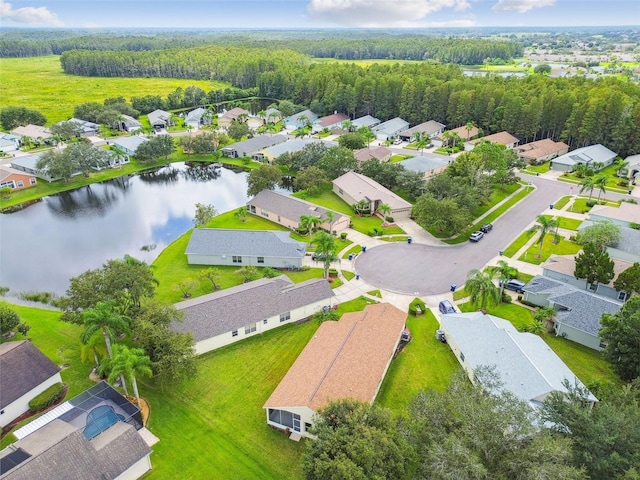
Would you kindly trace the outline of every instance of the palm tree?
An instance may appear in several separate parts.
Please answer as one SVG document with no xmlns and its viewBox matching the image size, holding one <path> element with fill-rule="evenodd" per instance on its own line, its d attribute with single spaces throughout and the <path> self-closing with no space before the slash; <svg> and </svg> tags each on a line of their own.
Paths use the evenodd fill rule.
<svg viewBox="0 0 640 480">
<path fill-rule="evenodd" d="M 351 132 L 353 128 L 353 125 L 351 121 L 350 120 L 346 120 L 342 122 L 341 125 L 342 130 L 349 132 Z"/>
<path fill-rule="evenodd" d="M 542 251 L 545 237 L 551 231 L 558 226 L 558 220 L 548 217 L 544 215 L 539 215 L 536 219 L 537 225 L 534 225 L 530 230 L 530 232 L 534 232 L 539 231 L 540 233 L 538 240 L 538 242 L 540 245 L 538 256 L 540 259 Z"/>
<path fill-rule="evenodd" d="M 100 361 L 99 357 L 104 357 L 107 353 L 103 339 L 100 333 L 96 331 L 89 339 L 86 344 L 81 345 L 81 361 L 84 362 L 92 358 L 97 368 L 101 367 L 100 366 Z"/>
<path fill-rule="evenodd" d="M 429 137 L 425 136 L 421 133 L 416 134 L 416 149 L 420 149 L 420 150 L 422 154 L 424 149 L 429 143 Z"/>
<path fill-rule="evenodd" d="M 314 215 L 301 215 L 299 222 L 299 226 L 303 229 L 307 229 L 308 231 L 310 241 L 311 243 L 311 236 L 314 226 L 315 226 L 321 223 L 321 219 Z"/>
<path fill-rule="evenodd" d="M 616 174 L 618 177 L 622 177 L 621 172 L 625 170 L 628 166 L 630 164 L 624 160 L 620 158 L 619 158 L 613 163 L 614 169 L 615 167 Z"/>
<path fill-rule="evenodd" d="M 385 218 L 391 214 L 392 210 L 391 206 L 390 205 L 385 203 L 381 203 L 378 207 L 378 212 L 380 212 Z"/>
<path fill-rule="evenodd" d="M 599 189 L 598 201 L 600 201 L 600 197 L 602 193 L 606 193 L 606 185 L 609 178 L 609 175 L 603 173 L 598 175 L 597 175 L 594 180 L 594 186 L 598 187 Z"/>
<path fill-rule="evenodd" d="M 592 194 L 594 187 L 595 189 L 595 183 L 593 177 L 589 176 L 583 177 L 580 183 L 580 188 L 579 192 L 582 193 L 586 190 L 589 191 L 589 202 L 591 199 Z"/>
<path fill-rule="evenodd" d="M 484 310 L 488 303 L 497 305 L 500 301 L 500 289 L 494 283 L 495 270 L 488 270 L 484 271 L 473 269 L 468 272 L 464 288 L 465 292 L 469 293 L 471 302 L 474 304 L 480 303 L 480 308 Z"/>
<path fill-rule="evenodd" d="M 467 131 L 467 136 L 466 140 L 469 140 L 471 129 L 472 131 L 475 126 L 474 123 L 470 121 L 465 124 L 465 128 Z"/>
<path fill-rule="evenodd" d="M 129 318 L 115 312 L 115 307 L 113 302 L 98 302 L 94 308 L 88 309 L 81 313 L 84 325 L 84 329 L 81 335 L 81 339 L 82 343 L 87 344 L 93 335 L 98 331 L 102 333 L 107 349 L 110 358 L 112 355 L 112 351 L 111 342 L 115 340 L 116 335 L 128 329 L 129 325 Z"/>
<path fill-rule="evenodd" d="M 329 233 L 333 234 L 333 223 L 335 219 L 335 216 L 333 211 L 327 210 L 325 213 L 325 219 L 329 224 Z"/>
<path fill-rule="evenodd" d="M 151 361 L 142 348 L 129 348 L 124 345 L 114 345 L 114 355 L 110 362 L 111 371 L 108 378 L 111 383 L 118 377 L 128 380 L 131 384 L 137 401 L 138 406 L 140 406 L 140 399 L 137 384 L 136 377 L 152 377 Z M 126 393 L 126 385 L 124 385 L 125 391 Z"/>
<path fill-rule="evenodd" d="M 579 178 L 583 178 L 587 177 L 589 172 L 589 168 L 586 164 L 580 163 L 574 168 L 573 173 Z"/>
<path fill-rule="evenodd" d="M 323 231 L 319 231 L 314 237 L 313 242 L 316 246 L 315 254 L 318 258 L 322 258 L 324 265 L 323 278 L 328 278 L 328 274 L 331 262 L 337 261 L 335 239 L 333 236 Z"/>
<path fill-rule="evenodd" d="M 515 276 L 517 276 L 517 269 L 511 266 L 504 260 L 499 260 L 496 267 L 495 267 L 494 271 L 498 276 L 500 287 L 500 299 L 502 299 L 506 282 Z"/>
<path fill-rule="evenodd" d="M 361 126 L 357 131 L 357 133 L 361 134 L 365 139 L 367 143 L 367 148 L 371 147 L 370 146 L 370 142 L 377 136 L 367 127 L 365 126 Z"/>
</svg>

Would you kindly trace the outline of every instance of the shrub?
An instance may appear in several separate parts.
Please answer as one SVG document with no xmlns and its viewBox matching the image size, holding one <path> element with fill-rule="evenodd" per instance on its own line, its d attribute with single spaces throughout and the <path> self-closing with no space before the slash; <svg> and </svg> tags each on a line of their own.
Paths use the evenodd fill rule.
<svg viewBox="0 0 640 480">
<path fill-rule="evenodd" d="M 427 309 L 425 304 L 421 299 L 417 298 L 410 303 L 409 308 L 409 313 L 416 316 L 417 310 L 416 306 L 417 307 L 419 307 L 423 314 Z"/>
<path fill-rule="evenodd" d="M 518 294 L 517 297 L 518 301 L 520 301 L 521 302 L 523 298 L 523 295 L 522 294 Z"/>
<path fill-rule="evenodd" d="M 588 207 L 592 207 L 595 206 L 597 202 L 595 201 L 597 200 L 589 200 L 586 202 L 586 206 Z"/>
<path fill-rule="evenodd" d="M 394 222 L 394 218 L 391 216 L 386 216 L 385 219 L 386 222 L 392 223 Z"/>
<path fill-rule="evenodd" d="M 632 222 L 630 222 L 630 228 L 638 230 L 640 230 L 640 224 Z"/>
<path fill-rule="evenodd" d="M 337 276 L 338 274 L 338 270 L 335 268 L 331 268 L 328 270 L 329 276 Z"/>
<path fill-rule="evenodd" d="M 623 186 L 625 187 L 629 185 L 629 183 L 628 179 L 619 179 L 617 183 L 619 186 Z"/>
<path fill-rule="evenodd" d="M 505 292 L 503 292 L 502 297 L 502 303 L 512 303 L 512 299 L 510 295 Z"/>
<path fill-rule="evenodd" d="M 266 278 L 274 278 L 280 275 L 280 273 L 275 269 L 271 267 L 266 267 L 263 272 L 263 277 Z"/>
<path fill-rule="evenodd" d="M 32 412 L 37 412 L 46 408 L 54 404 L 61 399 L 64 393 L 64 385 L 59 382 L 46 389 L 45 391 L 38 395 L 29 402 L 29 407 Z"/>
<path fill-rule="evenodd" d="M 308 229 L 297 228 L 296 231 L 299 235 L 308 235 L 309 232 Z"/>
<path fill-rule="evenodd" d="M 346 240 L 347 236 L 347 233 L 346 232 L 342 232 L 340 235 L 340 237 L 342 240 Z"/>
<path fill-rule="evenodd" d="M 368 235 L 372 237 L 377 236 L 383 235 L 384 234 L 384 230 L 380 228 L 374 227 L 367 232 Z"/>
</svg>

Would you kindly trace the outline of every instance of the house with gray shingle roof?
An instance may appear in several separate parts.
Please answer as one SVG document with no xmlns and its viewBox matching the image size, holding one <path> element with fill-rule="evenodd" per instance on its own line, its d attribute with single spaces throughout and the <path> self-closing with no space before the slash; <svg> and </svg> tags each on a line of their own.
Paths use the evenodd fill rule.
<svg viewBox="0 0 640 480">
<path fill-rule="evenodd" d="M 171 114 L 172 113 L 158 109 L 151 112 L 147 115 L 151 127 L 157 130 L 163 129 L 168 127 L 171 123 Z"/>
<path fill-rule="evenodd" d="M 308 124 L 311 125 L 318 119 L 318 115 L 312 111 L 307 109 L 303 111 L 287 117 L 283 121 L 284 126 L 288 130 L 295 130 L 303 127 Z"/>
<path fill-rule="evenodd" d="M 222 154 L 227 157 L 236 158 L 251 157 L 256 160 L 262 159 L 265 156 L 259 152 L 266 148 L 285 142 L 288 138 L 283 135 L 257 135 L 252 138 L 229 145 L 221 149 Z"/>
<path fill-rule="evenodd" d="M 67 121 L 76 126 L 79 136 L 86 137 L 98 135 L 100 131 L 100 125 L 95 123 L 76 118 L 72 118 Z"/>
<path fill-rule="evenodd" d="M 376 135 L 376 138 L 381 141 L 386 141 L 396 137 L 401 133 L 409 129 L 409 123 L 401 118 L 397 117 L 392 119 L 373 127 L 372 130 Z"/>
<path fill-rule="evenodd" d="M 127 154 L 128 155 L 135 156 L 137 150 L 140 145 L 148 141 L 147 137 L 136 135 L 131 136 L 127 136 L 121 137 L 116 138 L 113 142 L 113 146 L 117 149 Z"/>
<path fill-rule="evenodd" d="M 436 154 L 424 153 L 420 155 L 398 162 L 401 165 L 407 170 L 424 174 L 425 178 L 429 178 L 445 170 L 450 162 L 450 158 Z"/>
<path fill-rule="evenodd" d="M 440 315 L 440 329 L 444 332 L 447 343 L 472 382 L 477 383 L 476 371 L 484 367 L 492 367 L 502 383 L 499 389 L 509 392 L 535 410 L 540 407 L 543 401 L 553 392 L 569 393 L 563 384 L 566 379 L 571 385 L 584 386 L 576 376 L 545 342 L 537 335 L 520 332 L 508 321 L 501 318 L 479 312 Z M 592 405 L 598 401 L 590 392 L 585 400 Z"/>
<path fill-rule="evenodd" d="M 615 159 L 617 154 L 601 144 L 597 144 L 590 146 L 579 148 L 559 156 L 552 160 L 551 165 L 552 169 L 558 171 L 571 171 L 580 164 L 583 164 L 598 171 L 602 168 L 612 164 Z M 603 165 L 599 169 L 597 165 Z"/>
<path fill-rule="evenodd" d="M 150 455 L 151 447 L 158 439 L 146 430 L 144 439 L 139 431 L 143 428 L 140 410 L 105 382 L 102 381 L 74 398 L 57 406 L 14 432 L 18 441 L 0 451 L 1 480 L 29 480 L 43 478 L 65 480 L 94 480 L 137 479 L 151 469 Z"/>
<path fill-rule="evenodd" d="M 142 130 L 142 123 L 133 117 L 125 114 L 120 114 L 120 121 L 121 129 L 128 132 L 134 132 L 138 130 Z"/>
<path fill-rule="evenodd" d="M 277 192 L 266 189 L 258 193 L 257 195 L 247 202 L 247 210 L 251 213 L 255 215 L 261 216 L 295 231 L 299 226 L 301 216 L 315 216 L 321 219 L 324 223 L 319 224 L 319 228 L 329 231 L 341 232 L 350 226 L 350 217 L 341 213 L 331 211 L 333 215 L 333 222 L 327 222 L 327 214 L 330 210 L 287 194 Z"/>
<path fill-rule="evenodd" d="M 59 177 L 52 177 L 49 173 L 47 167 L 40 169 L 37 166 L 38 162 L 45 151 L 41 151 L 33 154 L 13 158 L 10 164 L 11 168 L 24 172 L 50 182 L 59 179 Z M 83 172 L 77 171 L 71 175 L 78 175 Z"/>
<path fill-rule="evenodd" d="M 635 262 L 640 262 L 640 230 L 630 228 L 628 223 L 623 219 L 624 213 L 618 211 L 614 208 L 605 214 L 603 209 L 602 214 L 594 215 L 590 215 L 590 220 L 585 221 L 579 226 L 578 231 L 580 231 L 591 226 L 596 222 L 608 221 L 617 224 L 619 228 L 620 236 L 617 243 L 606 247 L 607 252 L 612 259 L 617 260 L 634 263 Z M 628 205 L 637 209 L 635 213 L 640 212 L 640 208 L 636 205 L 623 203 L 620 205 Z M 633 216 L 630 212 L 626 220 L 632 220 Z M 604 208 L 604 206 L 593 206 L 592 210 L 598 207 Z"/>
<path fill-rule="evenodd" d="M 330 309 L 334 293 L 325 279 L 312 279 L 295 285 L 288 277 L 282 275 L 274 278 L 264 278 L 175 304 L 175 308 L 183 314 L 183 321 L 172 323 L 170 327 L 173 331 L 192 333 L 195 341 L 195 350 L 198 355 L 287 324 L 307 318 L 325 308 Z"/>
<path fill-rule="evenodd" d="M 21 144 L 21 136 L 7 133 L 0 132 L 0 151 L 5 152 L 9 152 L 14 151 L 19 149 Z"/>
<path fill-rule="evenodd" d="M 28 137 L 32 139 L 38 139 L 47 140 L 52 138 L 52 135 L 49 129 L 45 127 L 37 125 L 29 124 L 29 125 L 17 127 L 10 132 L 13 134 L 22 137 Z"/>
<path fill-rule="evenodd" d="M 589 221 L 610 221 L 621 227 L 631 227 L 632 223 L 640 224 L 640 205 L 625 202 L 621 202 L 619 206 L 615 207 L 606 205 L 597 205 L 593 206 L 589 213 Z"/>
<path fill-rule="evenodd" d="M 443 133 L 445 129 L 445 125 L 434 120 L 430 120 L 410 128 L 407 130 L 400 133 L 398 137 L 404 141 L 415 141 L 420 134 L 425 138 L 433 138 Z"/>
<path fill-rule="evenodd" d="M 189 126 L 196 129 L 203 125 L 208 125 L 212 123 L 212 119 L 211 115 L 208 115 L 206 108 L 200 107 L 191 111 L 186 115 L 184 123 Z"/>
<path fill-rule="evenodd" d="M 35 397 L 56 383 L 61 383 L 60 368 L 39 350 L 28 340 L 7 342 L 0 344 L 0 427 L 4 427 L 29 410 L 29 402 Z"/>
<path fill-rule="evenodd" d="M 241 230 L 206 228 L 199 228 L 193 230 L 185 252 L 189 264 L 200 265 L 208 265 L 251 266 L 281 268 L 300 268 L 306 252 L 306 244 L 292 239 L 287 231 L 265 230 Z"/>
<path fill-rule="evenodd" d="M 366 115 L 358 118 L 352 121 L 352 127 L 356 129 L 356 130 L 364 126 L 368 128 L 372 128 L 380 124 L 381 122 L 380 120 L 370 115 Z"/>
<path fill-rule="evenodd" d="M 358 150 L 354 152 L 354 156 L 357 161 L 360 164 L 369 160 L 375 159 L 384 162 L 388 162 L 391 158 L 392 152 L 389 148 L 382 146 L 370 148 L 365 148 Z"/>
<path fill-rule="evenodd" d="M 338 145 L 334 142 L 327 141 L 323 140 L 304 138 L 295 138 L 263 149 L 257 154 L 260 154 L 271 162 L 281 155 L 300 151 L 304 149 L 307 145 L 314 144 L 323 144 L 328 148 Z"/>
<path fill-rule="evenodd" d="M 557 336 L 563 337 L 596 350 L 602 350 L 604 346 L 599 338 L 600 321 L 603 313 L 616 314 L 620 309 L 622 304 L 613 300 L 544 276 L 536 276 L 523 287 L 523 300 L 531 304 L 541 307 L 551 307 L 556 310 L 555 321 L 553 327 Z"/>
</svg>

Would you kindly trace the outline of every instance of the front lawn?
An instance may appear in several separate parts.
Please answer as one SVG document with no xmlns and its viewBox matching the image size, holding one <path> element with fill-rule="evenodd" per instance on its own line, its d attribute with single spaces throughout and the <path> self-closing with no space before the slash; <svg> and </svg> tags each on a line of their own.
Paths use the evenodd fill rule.
<svg viewBox="0 0 640 480">
<path fill-rule="evenodd" d="M 442 391 L 447 387 L 453 374 L 460 371 L 459 363 L 447 344 L 442 343 L 435 338 L 435 333 L 439 326 L 439 322 L 429 309 L 422 315 L 417 317 L 412 315 L 407 316 L 406 326 L 411 330 L 412 339 L 391 363 L 375 402 L 398 413 L 405 411 L 414 396 L 420 391 L 426 389 L 434 389 Z"/>
<path fill-rule="evenodd" d="M 572 196 L 564 196 L 554 203 L 554 208 L 560 210 L 570 201 L 571 197 Z"/>
<path fill-rule="evenodd" d="M 514 255 L 531 239 L 535 232 L 529 231 L 525 231 L 519 235 L 517 239 L 513 242 L 503 251 L 503 255 L 510 258 Z"/>
<path fill-rule="evenodd" d="M 542 215 L 548 219 L 555 218 L 558 222 L 558 227 L 569 230 L 577 231 L 579 226 L 581 225 L 583 221 L 578 219 L 574 219 L 565 217 L 561 217 L 556 216 L 554 217 L 550 215 Z"/>
<path fill-rule="evenodd" d="M 574 242 L 569 241 L 561 237 L 558 244 L 553 243 L 555 235 L 552 233 L 545 236 L 541 255 L 539 257 L 540 246 L 537 242 L 531 245 L 519 258 L 519 260 L 538 265 L 546 261 L 552 254 L 559 255 L 576 255 L 582 248 L 582 246 Z"/>
</svg>

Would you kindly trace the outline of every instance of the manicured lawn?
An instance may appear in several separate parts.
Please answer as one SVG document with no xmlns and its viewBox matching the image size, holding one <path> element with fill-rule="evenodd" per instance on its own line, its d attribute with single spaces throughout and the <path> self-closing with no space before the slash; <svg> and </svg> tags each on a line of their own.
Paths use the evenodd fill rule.
<svg viewBox="0 0 640 480">
<path fill-rule="evenodd" d="M 245 229 L 250 230 L 279 230 L 284 231 L 288 230 L 287 228 L 271 221 L 261 216 L 251 214 L 247 212 L 244 223 L 236 215 L 238 209 L 234 210 L 222 213 L 213 218 L 207 225 L 207 228 Z"/>
<path fill-rule="evenodd" d="M 382 298 L 382 294 L 381 294 L 380 290 L 373 290 L 366 293 L 369 295 L 374 296 L 375 296 L 379 298 Z"/>
<path fill-rule="evenodd" d="M 511 258 L 516 253 L 531 239 L 535 232 L 525 231 L 513 242 L 503 251 L 503 255 Z"/>
<path fill-rule="evenodd" d="M 498 187 L 494 187 L 491 192 L 488 203 L 480 206 L 473 211 L 474 218 L 477 218 L 481 216 L 494 206 L 503 201 L 507 197 L 515 192 L 520 188 L 520 184 L 514 183 L 516 184 L 507 185 L 502 188 Z"/>
<path fill-rule="evenodd" d="M 400 235 L 398 236 L 385 236 L 379 237 L 381 241 L 382 240 L 388 242 L 405 242 L 410 238 L 406 235 Z"/>
<path fill-rule="evenodd" d="M 396 163 L 413 157 L 410 155 L 396 154 L 391 156 L 389 164 L 390 163 Z"/>
<path fill-rule="evenodd" d="M 570 230 L 577 231 L 579 226 L 584 222 L 581 220 L 564 217 L 560 217 L 556 216 L 552 217 L 551 215 L 542 215 L 548 219 L 554 218 L 558 220 L 558 224 L 559 228 Z"/>
<path fill-rule="evenodd" d="M 508 320 L 518 329 L 522 328 L 523 326 L 532 324 L 534 322 L 533 315 L 529 309 L 514 303 L 501 303 L 501 304 L 487 308 L 489 314 Z M 462 312 L 471 312 L 476 311 L 479 307 L 469 302 L 458 305 Z"/>
<path fill-rule="evenodd" d="M 355 277 L 355 273 L 351 272 L 352 271 L 343 270 L 342 273 L 348 282 L 349 281 Z"/>
<path fill-rule="evenodd" d="M 358 245 L 355 245 L 353 246 L 343 254 L 342 258 L 344 259 L 348 259 L 349 255 L 352 254 L 357 254 L 361 252 L 362 250 L 362 246 Z"/>
<path fill-rule="evenodd" d="M 577 254 L 582 248 L 582 246 L 578 244 L 562 238 L 558 244 L 553 243 L 554 237 L 553 233 L 546 235 L 543 246 L 541 255 L 539 258 L 538 256 L 540 249 L 539 243 L 535 243 L 528 248 L 525 253 L 520 256 L 519 260 L 538 265 L 547 260 L 552 254 L 563 255 Z"/>
<path fill-rule="evenodd" d="M 573 204 L 569 207 L 568 211 L 572 212 L 581 213 L 585 213 L 589 211 L 593 207 L 587 206 L 588 197 L 579 197 L 574 200 Z"/>
<path fill-rule="evenodd" d="M 565 196 L 556 201 L 553 207 L 559 210 L 561 209 L 570 201 L 571 197 L 569 196 Z"/>
<path fill-rule="evenodd" d="M 529 171 L 525 173 L 531 172 L 536 173 L 546 173 L 548 170 L 549 172 L 550 162 L 546 162 L 540 165 L 528 165 L 524 170 Z"/>
<path fill-rule="evenodd" d="M 442 343 L 435 338 L 435 332 L 439 328 L 439 324 L 432 312 L 428 309 L 424 315 L 417 317 L 409 315 L 406 322 L 407 326 L 410 330 L 413 338 L 391 363 L 376 400 L 379 405 L 389 408 L 397 413 L 404 412 L 412 399 L 420 390 L 429 389 L 444 390 L 448 385 L 452 375 L 460 370 L 459 364 L 448 345 Z"/>
<path fill-rule="evenodd" d="M 121 78 L 87 77 L 64 74 L 60 64 L 60 56 L 46 56 L 42 57 L 18 58 L 0 58 L 0 69 L 3 79 L 3 87 L 0 93 L 0 106 L 24 106 L 41 112 L 47 119 L 47 125 L 72 118 L 74 106 L 87 102 L 103 103 L 106 98 L 122 96 L 129 100 L 132 96 L 158 95 L 165 97 L 180 87 L 184 89 L 189 86 L 197 86 L 206 92 L 223 88 L 227 85 L 221 82 L 184 79 L 160 78 Z"/>
<path fill-rule="evenodd" d="M 453 291 L 453 300 L 456 301 L 460 300 L 469 296 L 469 294 L 465 291 L 464 287 L 460 287 L 462 288 L 458 288 L 454 293 Z"/>
</svg>

